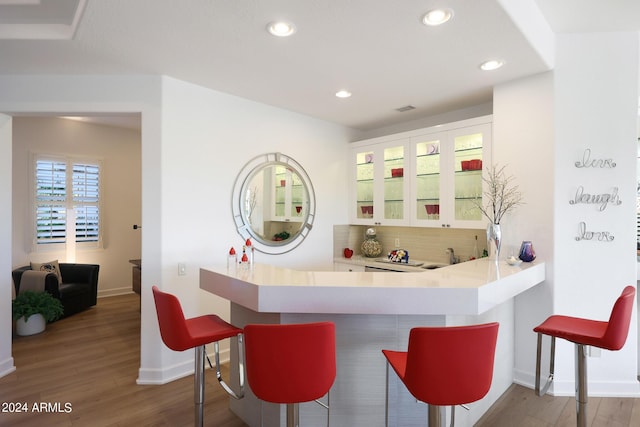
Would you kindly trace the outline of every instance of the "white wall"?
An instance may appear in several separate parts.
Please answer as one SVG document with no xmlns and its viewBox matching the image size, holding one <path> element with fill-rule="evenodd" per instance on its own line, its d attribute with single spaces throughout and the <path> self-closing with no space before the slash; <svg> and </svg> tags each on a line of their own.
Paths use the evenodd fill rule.
<svg viewBox="0 0 640 427">
<path fill-rule="evenodd" d="M 231 245 L 238 250 L 244 242 L 236 232 L 231 213 L 231 193 L 237 175 L 245 164 L 255 156 L 268 152 L 281 152 L 295 159 L 306 169 L 315 189 L 317 210 L 313 229 L 306 240 L 294 251 L 281 255 L 256 254 L 256 261 L 277 265 L 320 270 L 332 269 L 333 245 L 333 224 L 347 222 L 346 196 L 347 142 L 352 135 L 346 128 L 169 78 L 163 78 L 162 126 L 161 243 L 162 287 L 180 297 L 187 316 L 214 311 L 227 319 L 229 309 L 227 301 L 199 291 L 199 267 L 226 263 L 226 255 Z M 171 372 L 191 370 L 191 355 L 166 355 L 164 366 L 181 366 Z M 154 382 L 157 378 L 157 371 L 141 369 L 141 382 Z M 178 277 L 178 263 L 186 263 L 187 275 Z M 151 336 L 145 336 L 142 343 L 144 348 Z M 174 374 L 167 372 L 163 379 Z M 150 322 L 156 320 L 144 317 Z"/>
<path fill-rule="evenodd" d="M 12 132 L 12 117 L 0 113 L 0 206 L 3 206 L 0 210 L 0 312 L 4 314 L 0 322 L 0 377 L 5 375 L 15 370 L 11 349 L 12 329 L 11 317 L 7 314 L 11 312 L 12 289 L 11 268 L 11 233 L 12 229 L 11 200 L 11 192 L 12 178 L 11 174 Z"/>
<path fill-rule="evenodd" d="M 523 240 L 531 240 L 537 255 L 537 260 L 546 262 L 546 282 L 517 297 L 515 303 L 515 368 L 514 375 L 516 382 L 530 386 L 534 380 L 535 367 L 536 337 L 531 330 L 553 312 L 554 254 L 553 200 L 554 188 L 554 108 L 553 101 L 554 77 L 552 71 L 498 86 L 494 90 L 494 108 L 493 157 L 496 163 L 507 166 L 507 171 L 514 176 L 523 194 L 526 204 L 520 207 L 502 223 L 503 231 L 503 248 L 518 248 Z"/>
<path fill-rule="evenodd" d="M 131 292 L 131 266 L 127 260 L 141 257 L 141 233 L 132 228 L 132 224 L 139 224 L 141 219 L 141 152 L 140 133 L 134 130 L 98 125 L 53 117 L 14 117 L 13 122 L 13 225 L 12 269 L 32 262 L 43 262 L 55 259 L 65 262 L 66 254 L 65 250 L 51 252 L 42 250 L 33 252 L 32 236 L 30 192 L 31 153 L 94 158 L 102 161 L 102 211 L 103 249 L 83 249 L 79 246 L 76 252 L 76 263 L 96 263 L 101 266 L 99 280 L 98 297 Z"/>
<path fill-rule="evenodd" d="M 555 155 L 556 159 L 555 200 L 555 222 L 554 311 L 570 315 L 578 315 L 607 320 L 613 303 L 624 287 L 636 284 L 635 230 L 636 164 L 636 128 L 638 93 L 638 33 L 567 34 L 558 37 L 555 83 Z M 634 316 L 626 346 L 619 352 L 602 351 L 602 357 L 589 359 L 589 387 L 593 394 L 637 394 L 640 390 L 637 378 L 637 324 Z M 563 342 L 557 353 L 557 380 L 555 392 L 573 394 L 573 347 Z M 574 197 L 578 185 L 591 193 L 606 193 L 617 187 L 622 204 L 600 211 L 592 205 L 571 205 L 567 202 Z M 575 168 L 574 162 L 581 160 L 585 149 L 591 149 L 593 158 L 611 158 L 617 163 L 615 168 L 595 169 Z M 576 241 L 578 225 L 583 220 L 590 231 L 608 231 L 616 238 L 612 242 Z"/>
<path fill-rule="evenodd" d="M 515 381 L 532 387 L 534 377 L 536 337 L 531 329 L 552 313 L 607 320 L 614 302 L 624 287 L 636 283 L 635 231 L 636 131 L 638 88 L 638 33 L 608 33 L 604 34 L 579 34 L 558 36 L 556 67 L 554 72 L 524 79 L 496 87 L 494 94 L 494 159 L 509 164 L 524 191 L 527 204 L 510 219 L 508 238 L 513 241 L 526 238 L 533 240 L 538 256 L 547 263 L 547 279 L 543 285 L 518 298 L 516 306 L 517 326 Z M 637 379 L 637 325 L 634 314 L 626 346 L 619 352 L 603 351 L 600 358 L 589 358 L 589 395 L 639 396 L 640 390 Z M 560 339 L 557 346 L 554 395 L 574 395 L 574 346 Z M 610 192 L 616 187 L 623 204 L 600 211 L 594 205 L 570 204 L 579 186 L 584 186 L 586 192 L 597 194 Z M 593 157 L 614 159 L 617 167 L 605 169 L 576 168 L 574 164 L 582 159 L 585 149 L 592 149 Z M 579 225 L 583 220 L 591 231 L 607 231 L 616 237 L 612 242 L 577 241 Z"/>
</svg>

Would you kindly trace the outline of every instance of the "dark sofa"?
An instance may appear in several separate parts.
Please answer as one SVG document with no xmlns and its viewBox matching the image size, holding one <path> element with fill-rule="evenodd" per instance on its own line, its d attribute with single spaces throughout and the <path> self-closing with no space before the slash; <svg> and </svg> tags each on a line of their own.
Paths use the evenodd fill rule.
<svg viewBox="0 0 640 427">
<path fill-rule="evenodd" d="M 45 290 L 61 301 L 64 309 L 63 318 L 84 310 L 97 304 L 97 289 L 98 283 L 99 265 L 91 264 L 59 263 L 59 267 L 63 283 L 58 283 L 58 277 L 53 273 L 49 273 L 45 279 Z M 24 271 L 32 269 L 30 266 L 23 266 L 12 271 L 12 275 L 14 283 L 16 294 L 19 293 L 21 277 Z"/>
</svg>

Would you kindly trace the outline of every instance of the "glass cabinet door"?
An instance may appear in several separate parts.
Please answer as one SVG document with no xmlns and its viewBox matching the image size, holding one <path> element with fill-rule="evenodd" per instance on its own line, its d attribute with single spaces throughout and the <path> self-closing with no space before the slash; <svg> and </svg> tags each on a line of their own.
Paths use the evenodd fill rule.
<svg viewBox="0 0 640 427">
<path fill-rule="evenodd" d="M 461 131 L 454 133 L 453 137 L 454 155 L 454 165 L 455 169 L 454 178 L 454 219 L 457 221 L 478 221 L 482 220 L 482 214 L 476 207 L 475 200 L 481 200 L 483 195 L 483 182 L 482 178 L 483 160 L 483 131 L 476 129 L 474 130 Z"/>
<path fill-rule="evenodd" d="M 440 162 L 441 164 L 440 154 L 441 142 L 439 138 L 435 136 L 430 136 L 423 142 L 417 142 L 415 145 L 416 155 L 416 168 L 415 172 L 416 180 L 415 188 L 416 206 L 415 218 L 419 220 L 440 220 L 440 191 L 441 177 Z"/>
<path fill-rule="evenodd" d="M 405 148 L 402 144 L 401 146 L 391 147 L 384 149 L 384 214 L 383 218 L 386 220 L 401 220 L 405 218 L 404 205 L 404 198 L 405 180 L 404 176 L 405 162 Z"/>
<path fill-rule="evenodd" d="M 374 151 L 367 149 L 356 153 L 356 214 L 355 218 L 362 219 L 373 218 L 374 198 Z"/>
<path fill-rule="evenodd" d="M 274 166 L 274 209 L 272 217 L 277 220 L 295 221 L 305 215 L 304 209 L 308 206 L 308 195 L 303 183 L 299 175 L 290 171 L 286 166 L 280 165 Z"/>
<path fill-rule="evenodd" d="M 308 204 L 308 196 L 307 192 L 304 187 L 302 180 L 298 174 L 293 173 L 292 175 L 290 172 L 291 188 L 291 196 L 290 217 L 295 219 L 296 218 L 301 218 L 305 213 L 303 211 Z"/>
<path fill-rule="evenodd" d="M 287 196 L 286 191 L 288 178 L 286 168 L 283 166 L 279 165 L 275 167 L 275 211 L 273 216 L 276 218 L 284 218 L 286 213 L 285 209 L 286 207 L 286 200 Z"/>
</svg>

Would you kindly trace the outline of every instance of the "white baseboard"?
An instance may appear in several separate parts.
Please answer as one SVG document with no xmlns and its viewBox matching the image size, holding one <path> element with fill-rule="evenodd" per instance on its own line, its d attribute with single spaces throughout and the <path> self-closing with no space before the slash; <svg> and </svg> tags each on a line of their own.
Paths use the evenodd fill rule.
<svg viewBox="0 0 640 427">
<path fill-rule="evenodd" d="M 120 288 L 114 288 L 103 290 L 98 290 L 97 298 L 116 296 L 119 295 L 132 294 L 133 292 L 132 288 L 130 287 L 122 287 Z"/>
<path fill-rule="evenodd" d="M 139 375 L 136 383 L 140 385 L 158 385 L 165 384 L 190 375 L 194 374 L 194 363 L 193 358 L 184 362 L 170 366 L 163 367 L 159 369 L 150 369 L 141 367 L 139 370 Z M 219 351 L 221 365 L 230 361 L 230 351 L 228 349 Z M 206 346 L 207 354 L 211 360 L 211 362 L 215 365 L 213 348 L 213 344 Z M 209 369 L 208 364 L 205 359 L 205 369 Z"/>
<path fill-rule="evenodd" d="M 588 380 L 588 395 L 594 397 L 627 397 L 636 398 L 640 397 L 640 383 L 636 380 L 620 382 L 599 382 Z M 552 396 L 565 397 L 575 396 L 575 385 L 573 380 L 569 381 L 560 381 L 556 378 L 553 382 L 547 393 Z M 514 370 L 514 383 L 531 389 L 535 389 L 535 375 L 532 373 Z M 548 373 L 543 374 L 541 388 L 546 380 Z"/>
<path fill-rule="evenodd" d="M 15 371 L 16 369 L 15 365 L 14 364 L 14 360 L 11 356 L 0 363 L 0 378 L 1 378 Z"/>
<path fill-rule="evenodd" d="M 150 369 L 141 367 L 139 370 L 139 375 L 136 383 L 140 385 L 161 385 L 193 374 L 193 361 L 187 361 L 182 363 L 170 366 L 167 366 L 160 369 Z"/>
</svg>

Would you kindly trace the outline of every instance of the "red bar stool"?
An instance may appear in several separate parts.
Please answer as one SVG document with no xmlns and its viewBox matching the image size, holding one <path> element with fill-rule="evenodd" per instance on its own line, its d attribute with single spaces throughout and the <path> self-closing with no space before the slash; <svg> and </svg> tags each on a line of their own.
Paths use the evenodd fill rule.
<svg viewBox="0 0 640 427">
<path fill-rule="evenodd" d="M 186 319 L 182 310 L 179 300 L 173 295 L 160 291 L 155 284 L 152 288 L 155 302 L 157 315 L 162 339 L 166 346 L 175 351 L 183 351 L 191 348 L 195 348 L 194 389 L 195 417 L 195 425 L 203 426 L 204 372 L 205 344 L 214 343 L 216 371 L 216 376 L 220 384 L 228 394 L 237 399 L 243 398 L 244 392 L 244 372 L 242 358 L 242 329 L 237 328 L 221 319 L 216 315 L 207 315 Z M 220 372 L 219 351 L 219 341 L 230 337 L 237 337 L 239 356 L 239 376 L 240 390 L 237 394 L 224 382 Z"/>
<path fill-rule="evenodd" d="M 440 406 L 452 406 L 451 427 L 455 420 L 454 405 L 462 405 L 476 401 L 484 397 L 489 391 L 492 381 L 495 351 L 499 324 L 495 322 L 479 325 L 448 327 L 417 327 L 410 330 L 407 352 L 387 350 L 382 351 L 387 360 L 387 376 L 386 425 L 388 425 L 388 385 L 390 365 L 411 394 L 418 400 L 428 404 L 428 425 L 440 427 Z"/>
<path fill-rule="evenodd" d="M 554 374 L 555 338 L 561 338 L 575 343 L 575 356 L 576 362 L 575 375 L 577 426 L 582 427 L 587 425 L 587 374 L 586 347 L 591 346 L 616 351 L 623 347 L 627 338 L 635 293 L 635 289 L 631 286 L 626 286 L 614 305 L 608 322 L 558 315 L 552 315 L 533 330 L 538 333 L 535 390 L 538 396 L 544 395 L 553 381 Z M 542 340 L 542 334 L 551 336 L 550 357 L 550 374 L 541 391 L 540 379 Z"/>
<path fill-rule="evenodd" d="M 251 324 L 244 327 L 247 380 L 251 389 L 257 398 L 268 402 L 287 405 L 287 427 L 297 427 L 299 422 L 298 403 L 315 401 L 327 409 L 327 427 L 329 423 L 329 399 L 326 405 L 317 400 L 328 394 L 336 375 L 335 336 L 335 325 L 331 321 L 300 324 Z"/>
</svg>

